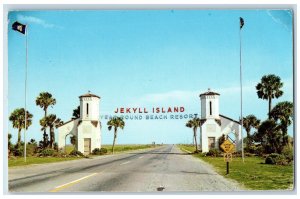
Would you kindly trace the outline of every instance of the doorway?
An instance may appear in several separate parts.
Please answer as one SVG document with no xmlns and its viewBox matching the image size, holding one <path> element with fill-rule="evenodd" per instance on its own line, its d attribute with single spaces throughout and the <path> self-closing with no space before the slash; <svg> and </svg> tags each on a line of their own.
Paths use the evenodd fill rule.
<svg viewBox="0 0 300 199">
<path fill-rule="evenodd" d="M 84 154 L 90 154 L 91 152 L 91 138 L 84 138 Z"/>
</svg>

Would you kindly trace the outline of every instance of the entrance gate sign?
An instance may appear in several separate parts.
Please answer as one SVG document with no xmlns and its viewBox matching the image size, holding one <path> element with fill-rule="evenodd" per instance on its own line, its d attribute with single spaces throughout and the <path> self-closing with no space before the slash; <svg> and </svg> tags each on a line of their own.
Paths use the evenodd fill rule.
<svg viewBox="0 0 300 199">
<path fill-rule="evenodd" d="M 172 107 L 168 106 L 166 107 L 150 107 L 152 108 L 146 107 L 123 107 L 115 108 L 112 114 L 101 115 L 100 118 L 102 120 L 109 120 L 112 118 L 116 117 L 120 117 L 125 120 L 173 120 L 190 119 L 197 118 L 199 114 L 195 113 L 187 113 L 185 107 L 181 106 L 176 106 Z"/>
</svg>

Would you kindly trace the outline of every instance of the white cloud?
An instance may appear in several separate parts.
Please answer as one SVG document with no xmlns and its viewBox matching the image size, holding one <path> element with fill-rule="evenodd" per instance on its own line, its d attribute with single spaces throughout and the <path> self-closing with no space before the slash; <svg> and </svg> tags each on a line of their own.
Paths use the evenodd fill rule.
<svg viewBox="0 0 300 199">
<path fill-rule="evenodd" d="M 283 26 L 286 30 L 291 31 L 292 19 L 292 14 L 290 10 L 268 10 L 267 13 L 273 20 L 275 22 Z"/>
<path fill-rule="evenodd" d="M 175 90 L 162 93 L 152 93 L 144 95 L 136 99 L 136 97 L 128 106 L 135 106 L 156 105 L 181 105 L 195 103 L 195 98 L 200 100 L 199 95 L 202 93 L 207 91 L 207 89 L 201 89 L 197 90 Z M 220 94 L 223 98 L 233 96 L 240 96 L 240 86 L 232 86 L 234 87 L 215 88 L 211 89 L 211 90 Z M 258 81 L 252 81 L 244 84 L 243 87 L 243 96 L 247 98 L 249 96 L 256 96 L 256 89 L 255 87 Z M 292 94 L 292 89 L 293 84 L 292 79 L 283 79 L 284 85 L 283 89 L 285 94 L 285 98 L 291 98 Z"/>
<path fill-rule="evenodd" d="M 17 20 L 23 23 L 30 23 L 28 24 L 32 23 L 35 24 L 40 25 L 45 28 L 62 28 L 59 26 L 57 26 L 53 24 L 49 23 L 46 22 L 46 21 L 39 18 L 30 16 L 18 15 L 17 18 Z"/>
</svg>

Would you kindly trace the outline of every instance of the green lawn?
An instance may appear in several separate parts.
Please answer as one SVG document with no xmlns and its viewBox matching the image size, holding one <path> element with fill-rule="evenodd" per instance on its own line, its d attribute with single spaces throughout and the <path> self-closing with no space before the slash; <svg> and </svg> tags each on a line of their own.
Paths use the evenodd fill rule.
<svg viewBox="0 0 300 199">
<path fill-rule="evenodd" d="M 8 165 L 9 167 L 20 166 L 28 165 L 33 164 L 40 164 L 56 162 L 72 160 L 78 159 L 80 158 L 74 157 L 63 158 L 55 157 L 28 157 L 26 158 L 26 162 L 24 162 L 24 157 L 10 157 L 8 161 Z"/>
<path fill-rule="evenodd" d="M 293 183 L 294 177 L 293 165 L 289 166 L 272 165 L 264 164 L 264 159 L 259 157 L 245 157 L 245 162 L 243 163 L 241 158 L 233 158 L 233 160 L 230 164 L 230 171 L 229 175 L 226 175 L 226 164 L 224 161 L 223 157 L 200 157 L 200 155 L 193 155 L 198 158 L 199 158 L 212 165 L 216 170 L 220 174 L 224 176 L 235 180 L 242 184 L 247 188 L 251 190 L 293 190 Z M 193 151 L 193 147 L 180 145 L 179 147 L 186 150 Z"/>
<path fill-rule="evenodd" d="M 71 160 L 73 160 L 81 158 L 82 157 L 65 157 L 67 158 L 59 157 L 29 157 L 25 158 L 27 159 L 25 163 L 24 161 L 24 157 L 10 157 L 8 161 L 8 167 L 21 166 L 33 164 L 39 164 L 57 162 Z M 136 144 L 138 145 L 115 145 L 115 153 L 120 153 L 125 151 L 141 149 L 152 148 L 155 146 L 151 145 L 140 145 Z M 107 155 L 112 153 L 112 145 L 102 145 L 102 148 L 106 148 L 108 151 Z M 66 152 L 69 153 L 75 148 L 71 145 L 67 145 L 66 148 Z M 90 155 L 90 157 L 93 157 L 95 155 Z"/>
<path fill-rule="evenodd" d="M 117 153 L 125 151 L 136 150 L 141 149 L 154 148 L 154 146 L 149 144 L 145 145 L 146 144 L 142 145 L 136 144 L 133 144 L 129 145 L 115 145 L 114 152 Z M 109 154 L 112 153 L 112 145 L 103 145 L 100 147 L 107 149 Z"/>
</svg>

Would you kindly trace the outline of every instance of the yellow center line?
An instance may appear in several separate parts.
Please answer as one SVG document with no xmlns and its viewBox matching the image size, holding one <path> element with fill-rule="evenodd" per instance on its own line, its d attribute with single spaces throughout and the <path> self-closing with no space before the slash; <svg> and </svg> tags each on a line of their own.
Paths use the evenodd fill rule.
<svg viewBox="0 0 300 199">
<path fill-rule="evenodd" d="M 92 174 L 91 174 L 87 176 L 81 178 L 70 182 L 56 187 L 53 189 L 49 191 L 51 192 L 55 192 L 59 191 L 63 189 L 79 182 L 90 177 L 91 177 L 99 173 L 94 173 Z"/>
</svg>

